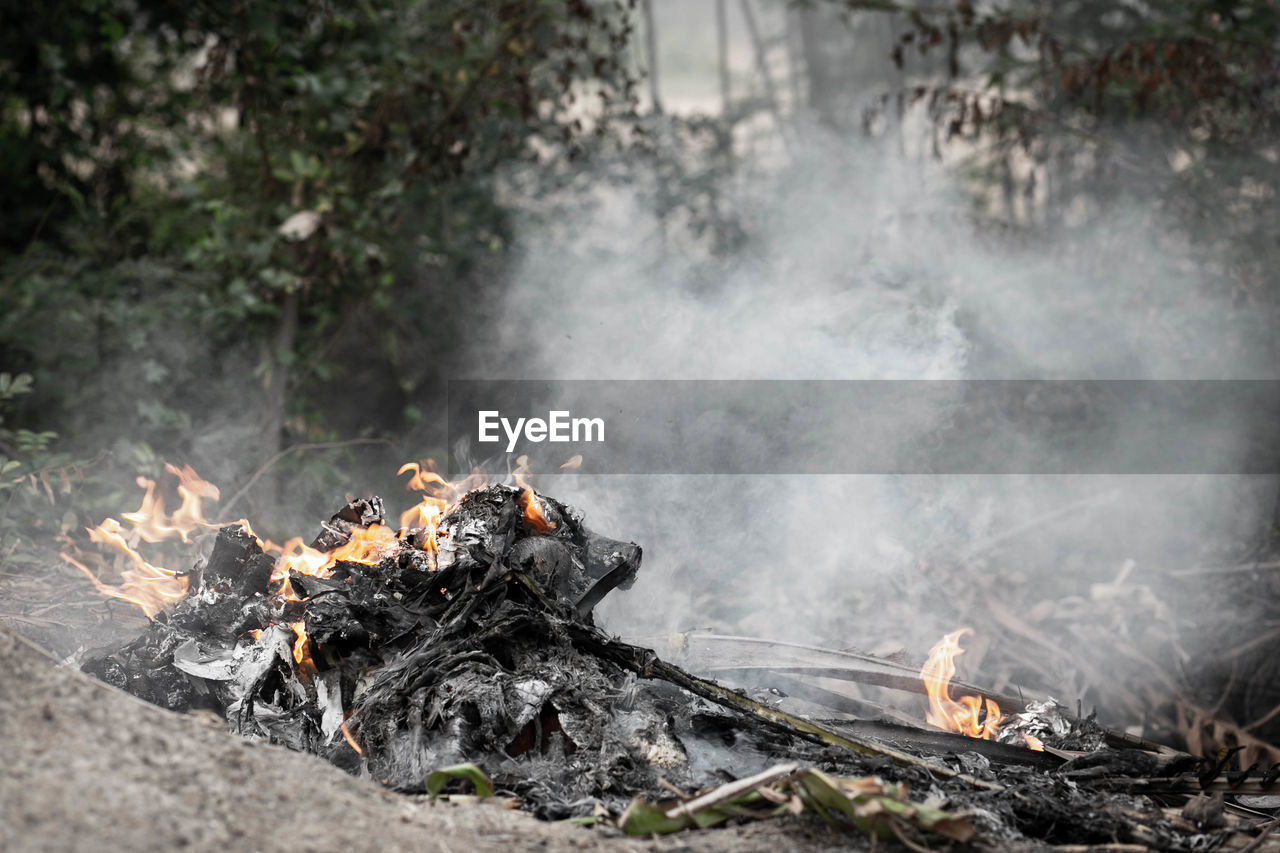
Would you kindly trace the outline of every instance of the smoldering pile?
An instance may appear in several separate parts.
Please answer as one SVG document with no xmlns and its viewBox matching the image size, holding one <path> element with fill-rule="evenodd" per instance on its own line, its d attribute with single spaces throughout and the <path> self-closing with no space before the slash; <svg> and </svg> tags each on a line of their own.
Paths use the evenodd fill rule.
<svg viewBox="0 0 1280 853">
<path fill-rule="evenodd" d="M 634 670 L 582 648 L 582 636 L 596 633 L 592 609 L 612 589 L 630 586 L 640 566 L 641 548 L 591 532 L 575 510 L 530 490 L 496 484 L 467 493 L 433 531 L 411 528 L 392 533 L 378 498 L 351 502 L 325 524 L 310 548 L 330 556 L 325 571 L 281 571 L 252 535 L 238 524 L 221 528 L 211 554 L 190 571 L 187 593 L 171 611 L 159 613 L 143 635 L 119 648 L 90 653 L 82 669 L 105 681 L 170 710 L 207 709 L 225 717 L 232 731 L 309 752 L 403 792 L 421 791 L 430 771 L 464 761 L 481 763 L 499 787 L 519 795 L 529 808 L 548 817 L 584 813 L 598 800 L 620 809 L 637 793 L 659 792 L 658 777 L 692 789 L 724 780 L 716 771 L 729 766 L 760 767 L 786 751 L 786 736 L 761 730 L 736 732 L 726 711 L 659 682 L 638 681 Z"/>
</svg>

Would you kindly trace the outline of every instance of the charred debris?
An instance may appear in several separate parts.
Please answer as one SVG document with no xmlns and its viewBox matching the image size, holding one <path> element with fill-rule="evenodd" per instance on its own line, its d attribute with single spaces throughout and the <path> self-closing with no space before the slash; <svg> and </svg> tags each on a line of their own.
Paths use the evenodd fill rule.
<svg viewBox="0 0 1280 853">
<path fill-rule="evenodd" d="M 440 788 L 440 768 L 482 767 L 483 783 L 543 818 L 576 817 L 646 834 L 809 809 L 828 820 L 918 848 L 941 842 L 1131 844 L 1166 850 L 1207 850 L 1242 832 L 1266 833 L 1280 766 L 1233 769 L 1229 755 L 1205 760 L 1104 729 L 1055 702 L 998 697 L 1012 711 L 996 737 L 976 739 L 929 728 L 817 685 L 817 676 L 920 692 L 919 670 L 872 656 L 711 635 L 686 635 L 669 657 L 728 683 L 770 684 L 774 689 L 732 689 L 607 635 L 594 624 L 592 610 L 608 592 L 630 586 L 640 567 L 641 547 L 589 531 L 578 511 L 529 489 L 494 484 L 466 494 L 431 531 L 386 528 L 379 498 L 354 500 L 325 523 L 310 547 L 339 558 L 324 572 L 285 571 L 241 525 L 221 527 L 210 555 L 189 571 L 186 595 L 133 641 L 85 655 L 84 672 L 178 713 L 201 708 L 224 717 L 233 732 L 307 752 L 405 794 Z M 783 694 L 804 702 L 805 713 L 784 709 Z"/>
</svg>

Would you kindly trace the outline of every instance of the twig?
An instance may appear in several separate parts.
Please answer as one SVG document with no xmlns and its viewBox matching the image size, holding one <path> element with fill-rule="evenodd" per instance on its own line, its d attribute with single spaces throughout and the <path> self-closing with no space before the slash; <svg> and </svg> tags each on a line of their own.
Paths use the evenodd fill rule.
<svg viewBox="0 0 1280 853">
<path fill-rule="evenodd" d="M 0 633 L 11 637 L 18 643 L 25 646 L 39 656 L 55 664 L 59 664 L 61 662 L 58 657 L 31 640 L 15 632 L 0 629 Z"/>
<path fill-rule="evenodd" d="M 1280 560 L 1272 560 L 1226 566 L 1198 567 L 1168 571 L 1167 575 L 1175 577 L 1190 577 L 1211 574 L 1243 573 L 1264 570 L 1280 569 Z"/>
<path fill-rule="evenodd" d="M 1261 847 L 1275 830 L 1278 822 L 1276 819 L 1267 824 L 1258 837 L 1240 849 L 1237 853 L 1253 853 Z"/>
<path fill-rule="evenodd" d="M 913 853 L 929 853 L 929 848 L 923 846 L 908 839 L 903 828 L 899 824 L 892 816 L 888 816 L 887 823 L 888 827 L 902 845 L 913 851 Z"/>
<path fill-rule="evenodd" d="M 1110 491 L 1073 502 L 1045 513 L 1006 531 L 973 544 L 962 553 L 961 559 L 966 562 L 1028 532 L 1079 512 L 1100 507 L 1112 502 L 1116 499 L 1118 492 Z"/>
<path fill-rule="evenodd" d="M 1267 633 L 1255 637 L 1241 645 L 1220 655 L 1220 660 L 1233 659 L 1255 648 L 1268 645 L 1280 638 L 1280 629 L 1276 629 Z"/>
<path fill-rule="evenodd" d="M 1194 777 L 1179 776 L 1181 777 L 1158 777 L 1144 778 L 1122 777 L 1103 777 L 1095 780 L 1097 785 L 1113 789 L 1145 794 L 1199 794 L 1220 793 L 1232 795 L 1248 795 L 1259 796 L 1280 794 L 1280 784 L 1274 783 L 1268 786 L 1263 786 L 1259 778 L 1247 779 L 1234 784 L 1222 778 L 1205 783 Z"/>
<path fill-rule="evenodd" d="M 663 635 L 673 645 L 678 644 L 682 651 L 682 663 L 694 670 L 712 670 L 720 672 L 762 670 L 830 678 L 869 684 L 922 694 L 927 693 L 919 672 L 921 667 L 854 651 L 838 650 L 812 645 L 753 637 L 696 632 Z M 1003 709 L 1025 710 L 1025 700 L 994 692 L 983 687 L 958 680 L 951 680 L 952 689 L 993 699 Z M 798 655 L 791 659 L 762 658 L 756 647 L 807 653 Z M 707 643 L 721 647 L 709 658 L 699 658 L 697 645 Z M 725 654 L 735 648 L 741 660 Z M 643 642 L 648 638 L 632 638 L 631 642 Z"/>
<path fill-rule="evenodd" d="M 1280 705 L 1277 705 L 1262 717 L 1249 724 L 1242 726 L 1242 729 L 1248 733 L 1260 727 L 1275 717 L 1280 713 Z"/>
<path fill-rule="evenodd" d="M 363 438 L 332 442 L 297 444 L 276 453 L 254 472 L 247 482 L 220 508 L 221 513 L 226 513 L 242 499 L 260 478 L 286 457 L 301 452 L 330 449 L 361 445 L 384 444 L 391 447 L 393 443 L 386 439 L 371 439 Z"/>
<path fill-rule="evenodd" d="M 800 769 L 797 763 L 785 763 L 773 767 L 754 775 L 725 784 L 707 793 L 676 805 L 666 812 L 666 817 L 672 819 L 685 815 L 690 815 L 700 810 L 720 804 L 750 791 L 758 786 L 768 784 L 794 775 Z"/>
</svg>

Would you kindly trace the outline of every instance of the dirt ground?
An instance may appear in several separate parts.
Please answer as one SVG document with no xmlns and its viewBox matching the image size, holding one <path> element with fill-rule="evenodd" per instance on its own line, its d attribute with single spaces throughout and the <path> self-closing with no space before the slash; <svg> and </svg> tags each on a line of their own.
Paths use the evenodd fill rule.
<svg viewBox="0 0 1280 853">
<path fill-rule="evenodd" d="M 147 704 L 52 661 L 35 646 L 0 627 L 0 852 L 21 853 L 40 851 L 289 851 L 504 851 L 534 849 L 549 851 L 746 851 L 867 849 L 866 839 L 832 830 L 812 819 L 794 819 L 678 835 L 651 841 L 629 839 L 600 830 L 539 822 L 527 815 L 490 806 L 460 805 L 398 795 L 348 775 L 314 757 L 232 735 L 211 715 L 176 715 Z"/>
</svg>

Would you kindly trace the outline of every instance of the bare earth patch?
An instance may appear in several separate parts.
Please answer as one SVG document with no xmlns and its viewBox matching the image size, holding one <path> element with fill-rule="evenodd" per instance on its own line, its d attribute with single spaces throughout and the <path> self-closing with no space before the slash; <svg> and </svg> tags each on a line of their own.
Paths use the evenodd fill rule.
<svg viewBox="0 0 1280 853">
<path fill-rule="evenodd" d="M 0 850 L 9 851 L 290 851 L 510 851 L 514 849 L 626 851 L 828 849 L 866 848 L 866 839 L 832 831 L 812 820 L 789 820 L 681 835 L 650 842 L 624 838 L 601 831 L 540 822 L 526 815 L 489 806 L 460 805 L 398 795 L 351 776 L 314 757 L 231 735 L 212 716 L 172 714 L 54 663 L 22 639 L 0 627 Z"/>
</svg>

